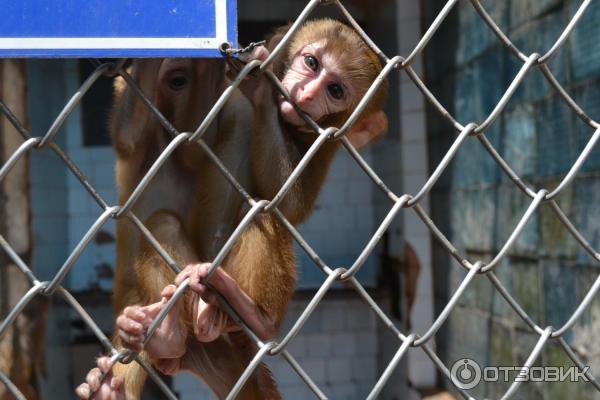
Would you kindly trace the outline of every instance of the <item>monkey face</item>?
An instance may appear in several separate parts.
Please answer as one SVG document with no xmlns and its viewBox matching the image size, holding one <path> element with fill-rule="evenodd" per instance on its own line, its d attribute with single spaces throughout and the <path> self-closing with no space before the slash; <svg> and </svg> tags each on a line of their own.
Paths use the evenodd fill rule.
<svg viewBox="0 0 600 400">
<path fill-rule="evenodd" d="M 289 93 L 293 102 L 295 103 L 315 121 L 329 115 L 339 113 L 348 109 L 355 95 L 355 89 L 343 77 L 343 62 L 327 48 L 327 40 L 321 41 L 309 44 L 303 47 L 294 55 L 282 80 L 283 85 Z M 284 120 L 296 126 L 301 126 L 305 124 L 304 120 L 297 114 L 292 105 L 281 96 L 278 97 L 280 113 Z"/>
</svg>

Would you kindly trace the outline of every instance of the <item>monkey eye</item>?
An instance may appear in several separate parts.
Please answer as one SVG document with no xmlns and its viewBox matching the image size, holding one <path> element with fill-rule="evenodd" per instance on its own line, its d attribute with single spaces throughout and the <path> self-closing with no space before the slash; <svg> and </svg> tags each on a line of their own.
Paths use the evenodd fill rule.
<svg viewBox="0 0 600 400">
<path fill-rule="evenodd" d="M 311 70 L 316 72 L 318 70 L 319 64 L 317 60 L 314 56 L 310 55 L 305 55 L 304 58 L 305 65 L 309 67 Z"/>
<path fill-rule="evenodd" d="M 327 89 L 330 94 L 333 98 L 337 100 L 341 100 L 344 96 L 344 91 L 342 87 L 338 84 L 328 84 Z"/>
<path fill-rule="evenodd" d="M 168 84 L 171 89 L 176 91 L 181 90 L 187 85 L 188 80 L 186 76 L 181 74 L 180 74 L 172 76 L 168 81 Z"/>
</svg>

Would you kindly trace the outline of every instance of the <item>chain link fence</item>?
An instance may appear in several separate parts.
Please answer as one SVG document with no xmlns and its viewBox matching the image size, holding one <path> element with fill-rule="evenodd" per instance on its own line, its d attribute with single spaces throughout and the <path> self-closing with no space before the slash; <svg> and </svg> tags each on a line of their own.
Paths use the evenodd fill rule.
<svg viewBox="0 0 600 400">
<path fill-rule="evenodd" d="M 325 276 L 324 282 L 289 331 L 284 333 L 281 339 L 264 343 L 245 325 L 223 298 L 218 298 L 221 305 L 257 345 L 258 351 L 228 395 L 228 399 L 235 398 L 246 381 L 263 359 L 268 356 L 282 356 L 319 399 L 327 398 L 310 376 L 286 349 L 334 283 L 344 281 L 355 290 L 398 340 L 398 349 L 367 397 L 376 398 L 400 361 L 411 347 L 421 348 L 464 398 L 471 398 L 468 392 L 455 384 L 447 367 L 436 354 L 430 342 L 457 304 L 458 300 L 478 275 L 484 275 L 531 330 L 540 337 L 523 366 L 531 367 L 550 340 L 556 342 L 599 392 L 600 385 L 563 336 L 575 324 L 600 290 L 600 275 L 563 327 L 539 326 L 511 295 L 495 274 L 495 269 L 517 239 L 532 216 L 542 204 L 547 203 L 562 224 L 593 259 L 600 261 L 600 255 L 577 230 L 555 199 L 572 181 L 600 138 L 600 124 L 587 115 L 558 82 L 547 64 L 565 42 L 591 1 L 583 1 L 551 48 L 543 53 L 524 54 L 496 24 L 478 0 L 469 0 L 481 19 L 523 65 L 491 113 L 481 122 L 459 122 L 444 108 L 410 66 L 422 52 L 459 0 L 452 0 L 447 2 L 409 55 L 388 57 L 368 37 L 339 0 L 311 0 L 271 55 L 263 62 L 255 60 L 247 64 L 219 99 L 195 132 L 178 132 L 143 93 L 124 69 L 124 60 L 114 63 L 98 63 L 97 67 L 71 98 L 43 136 L 32 136 L 1 100 L 0 110 L 23 137 L 23 143 L 0 169 L 0 179 L 4 178 L 19 159 L 29 152 L 49 148 L 62 160 L 96 202 L 102 212 L 80 241 L 51 281 L 39 281 L 28 266 L 1 235 L 0 245 L 31 283 L 31 287 L 0 324 L 0 338 L 35 296 L 60 296 L 76 311 L 116 362 L 139 362 L 169 399 L 177 398 L 152 367 L 132 353 L 117 350 L 86 311 L 61 284 L 84 249 L 109 219 L 126 218 L 133 222 L 152 246 L 175 271 L 181 268 L 158 243 L 131 209 L 149 182 L 178 146 L 186 142 L 196 142 L 251 207 L 249 211 L 211 263 L 211 273 L 222 262 L 245 227 L 260 213 L 273 212 Z M 335 5 L 384 63 L 384 67 L 352 114 L 341 128 L 321 127 L 311 120 L 309 125 L 320 135 L 273 199 L 253 199 L 228 171 L 202 138 L 202 134 L 218 114 L 235 89 L 250 72 L 258 70 L 268 76 L 278 90 L 287 96 L 276 76 L 266 68 L 278 55 L 315 8 L 324 4 Z M 123 77 L 167 131 L 173 135 L 173 140 L 157 159 L 127 201 L 121 205 L 109 205 L 93 187 L 83 173 L 54 140 L 64 122 L 92 85 L 103 75 Z M 335 268 L 326 265 L 276 207 L 322 145 L 329 140 L 340 140 L 345 149 L 390 201 L 390 210 L 352 266 Z M 396 72 L 405 72 L 433 107 L 459 132 L 457 137 L 439 164 L 417 194 L 397 194 L 390 190 L 344 137 L 345 132 L 358 118 L 377 88 L 387 76 Z M 468 273 L 462 281 L 430 328 L 424 333 L 402 332 L 360 284 L 355 275 L 377 244 L 392 221 L 403 209 L 412 209 L 440 242 Z M 499 252 L 491 261 L 469 260 L 449 241 L 421 207 L 420 202 L 430 191 L 466 140 L 477 140 L 518 188 L 531 199 L 531 203 Z M 587 124 L 593 133 L 586 146 L 561 182 L 554 189 L 534 188 L 527 185 L 493 147 L 486 137 L 486 130 L 493 124 L 528 73 L 537 67 L 559 96 L 577 116 Z M 187 288 L 187 281 L 181 285 L 147 332 L 149 338 L 170 308 Z M 17 399 L 25 398 L 7 376 L 0 372 L 0 380 Z M 518 389 L 521 381 L 514 380 L 502 398 L 510 398 Z"/>
</svg>

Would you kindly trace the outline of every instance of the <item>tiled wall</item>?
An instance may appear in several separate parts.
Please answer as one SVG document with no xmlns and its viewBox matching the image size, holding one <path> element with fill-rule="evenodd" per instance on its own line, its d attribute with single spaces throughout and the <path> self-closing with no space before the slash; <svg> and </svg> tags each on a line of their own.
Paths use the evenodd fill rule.
<svg viewBox="0 0 600 400">
<path fill-rule="evenodd" d="M 406 74 L 402 72 L 400 80 L 401 138 L 403 193 L 417 194 L 430 176 L 428 161 L 425 106 L 423 98 L 415 85 Z M 431 238 L 429 230 L 413 211 L 403 213 L 403 229 L 404 239 L 415 251 L 420 263 L 421 267 L 411 319 L 413 332 L 425 333 L 433 322 L 433 291 L 431 257 Z M 412 0 L 399 0 L 398 7 L 399 44 L 401 54 L 405 57 L 412 52 L 422 35 L 420 2 Z M 436 385 L 436 373 L 432 362 L 423 351 L 408 353 L 409 364 L 408 373 L 411 382 L 418 387 L 431 387 Z M 415 72 L 423 79 L 423 66 L 422 57 L 418 56 L 411 65 Z M 424 196 L 420 204 L 425 211 L 429 211 L 429 196 Z"/>
<path fill-rule="evenodd" d="M 324 393 L 333 399 L 364 399 L 374 385 L 378 377 L 377 354 L 378 349 L 375 316 L 366 305 L 352 294 L 334 296 L 337 298 L 327 300 L 315 310 L 298 336 L 291 341 L 288 350 L 317 384 Z M 267 363 L 273 373 L 284 399 L 288 400 L 302 400 L 315 397 L 312 393 L 284 359 L 280 357 L 267 358 Z M 176 376 L 174 380 L 174 387 L 183 400 L 192 399 L 211 399 L 210 394 L 203 383 L 187 372 Z M 286 333 L 306 306 L 309 300 L 295 299 L 291 305 L 281 331 Z"/>
</svg>

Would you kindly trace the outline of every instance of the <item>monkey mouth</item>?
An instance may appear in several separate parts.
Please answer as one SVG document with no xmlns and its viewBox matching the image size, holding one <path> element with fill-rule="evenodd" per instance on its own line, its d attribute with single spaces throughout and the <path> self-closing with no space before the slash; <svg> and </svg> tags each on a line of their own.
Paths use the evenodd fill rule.
<svg viewBox="0 0 600 400">
<path fill-rule="evenodd" d="M 299 115 L 294 106 L 291 102 L 287 100 L 281 95 L 279 99 L 279 111 L 282 118 L 287 122 L 293 125 L 297 126 L 301 126 L 306 125 L 306 123 L 303 118 Z"/>
</svg>

